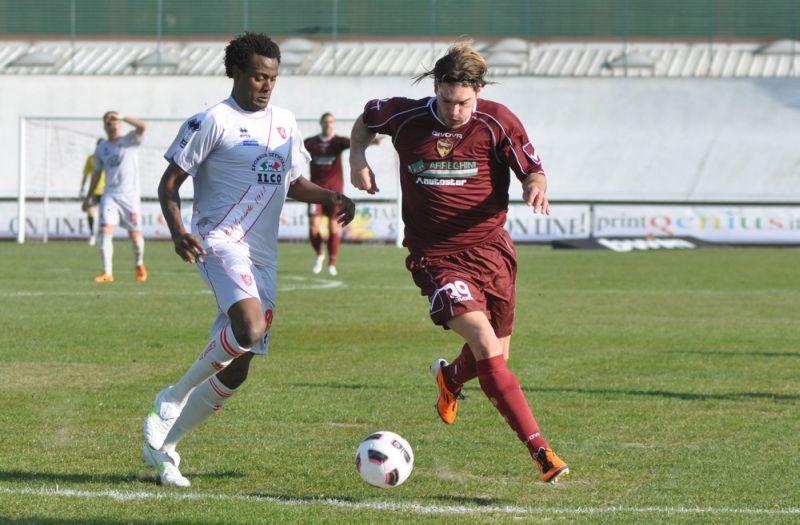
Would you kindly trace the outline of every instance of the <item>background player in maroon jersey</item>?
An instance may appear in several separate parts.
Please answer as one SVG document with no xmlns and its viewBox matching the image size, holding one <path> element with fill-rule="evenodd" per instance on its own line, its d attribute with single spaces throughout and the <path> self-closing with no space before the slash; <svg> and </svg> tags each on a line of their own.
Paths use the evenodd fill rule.
<svg viewBox="0 0 800 525">
<path fill-rule="evenodd" d="M 310 180 L 320 186 L 343 194 L 343 175 L 341 157 L 341 153 L 350 147 L 350 138 L 334 134 L 335 117 L 330 113 L 324 113 L 320 119 L 321 133 L 315 136 L 307 138 L 304 142 L 306 147 L 312 158 L 310 165 Z M 322 216 L 325 215 L 328 219 L 328 270 L 331 275 L 337 275 L 336 263 L 341 239 L 341 226 L 335 219 L 336 210 L 322 205 L 310 204 L 308 208 L 309 214 L 309 237 L 316 256 L 312 271 L 316 274 L 321 272 L 324 260 L 322 235 L 320 230 Z"/>
<path fill-rule="evenodd" d="M 342 152 L 350 147 L 350 138 L 343 136 L 335 135 L 335 117 L 330 113 L 325 112 L 320 118 L 321 133 L 317 135 L 306 139 L 304 144 L 312 158 L 310 165 L 310 180 L 321 187 L 340 193 L 344 191 L 343 174 L 341 156 Z M 323 215 L 328 218 L 328 270 L 331 275 L 337 275 L 336 263 L 341 240 L 341 226 L 335 218 L 337 210 L 324 205 L 310 204 L 308 208 L 309 218 L 309 237 L 316 256 L 311 272 L 317 274 L 322 271 L 324 261 L 323 246 L 323 240 L 321 232 L 321 220 Z M 376 138 L 372 143 L 379 144 L 380 140 Z"/>
<path fill-rule="evenodd" d="M 479 98 L 486 81 L 487 63 L 468 41 L 455 43 L 431 70 L 419 76 L 416 81 L 433 76 L 435 96 L 418 100 L 395 98 L 368 101 L 363 114 L 356 120 L 351 136 L 351 181 L 358 189 L 373 193 L 378 192 L 374 174 L 366 161 L 365 148 L 376 132 L 391 135 L 400 159 L 400 179 L 403 195 L 404 245 L 411 251 L 405 263 L 420 291 L 430 299 L 430 315 L 434 323 L 457 332 L 466 343 L 452 364 L 439 358 L 430 366 L 439 390 L 436 410 L 447 425 L 455 421 L 462 384 L 477 377 L 483 391 L 526 446 L 539 467 L 543 481 L 553 483 L 570 470 L 552 450 L 541 433 L 515 375 L 507 367 L 515 304 L 516 253 L 510 237 L 505 229 L 511 169 L 523 185 L 523 198 L 536 214 L 551 212 L 546 192 L 547 183 L 541 162 L 519 119 L 503 105 Z"/>
</svg>

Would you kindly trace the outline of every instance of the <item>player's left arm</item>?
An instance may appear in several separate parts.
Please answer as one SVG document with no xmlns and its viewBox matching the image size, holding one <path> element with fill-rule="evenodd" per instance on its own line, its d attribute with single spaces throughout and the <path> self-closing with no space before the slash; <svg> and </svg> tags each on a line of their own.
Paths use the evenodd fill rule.
<svg viewBox="0 0 800 525">
<path fill-rule="evenodd" d="M 300 202 L 309 203 L 321 204 L 337 208 L 337 220 L 340 224 L 345 225 L 349 224 L 353 219 L 355 215 L 355 206 L 352 200 L 340 193 L 328 190 L 313 183 L 301 175 L 291 183 L 288 191 L 287 196 Z"/>
<path fill-rule="evenodd" d="M 533 208 L 533 212 L 549 215 L 551 210 L 547 193 L 547 179 L 543 169 L 541 159 L 520 120 L 504 106 L 498 105 L 498 112 L 499 122 L 503 129 L 500 136 L 504 136 L 499 145 L 499 156 L 514 172 L 521 182 L 523 191 L 523 201 Z"/>
<path fill-rule="evenodd" d="M 533 207 L 534 213 L 542 213 L 546 215 L 550 214 L 551 210 L 547 194 L 547 182 L 546 175 L 541 172 L 528 173 L 522 181 L 523 195 L 523 199 L 526 204 Z"/>
</svg>

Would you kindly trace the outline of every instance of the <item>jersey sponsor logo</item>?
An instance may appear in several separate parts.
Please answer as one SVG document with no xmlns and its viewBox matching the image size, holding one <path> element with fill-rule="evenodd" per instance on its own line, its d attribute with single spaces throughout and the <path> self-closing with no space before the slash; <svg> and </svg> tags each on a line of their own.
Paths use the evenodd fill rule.
<svg viewBox="0 0 800 525">
<path fill-rule="evenodd" d="M 287 138 L 287 133 L 285 128 L 283 127 L 277 127 L 276 129 L 282 138 L 285 139 Z"/>
<path fill-rule="evenodd" d="M 283 176 L 285 169 L 285 160 L 281 155 L 275 152 L 268 152 L 258 156 L 252 164 L 251 169 L 257 176 L 257 184 L 280 185 L 283 181 Z"/>
<path fill-rule="evenodd" d="M 247 128 L 243 127 L 240 127 L 239 131 L 240 135 L 240 138 L 249 138 L 250 136 L 249 132 L 248 132 Z"/>
<path fill-rule="evenodd" d="M 335 162 L 336 158 L 335 156 L 318 156 L 313 158 L 312 162 L 316 165 L 327 165 L 327 166 L 331 165 Z"/>
<path fill-rule="evenodd" d="M 466 179 L 444 179 L 434 178 L 418 177 L 415 182 L 416 184 L 436 186 L 462 186 L 466 184 Z"/>
<path fill-rule="evenodd" d="M 436 143 L 436 150 L 440 157 L 444 158 L 448 156 L 451 152 L 454 146 L 454 142 L 447 138 L 439 138 Z"/>
<path fill-rule="evenodd" d="M 407 167 L 410 174 L 417 175 L 425 171 L 426 167 L 424 161 L 418 160 Z"/>
<path fill-rule="evenodd" d="M 432 131 L 432 136 L 438 137 L 462 139 L 463 135 L 459 133 L 448 132 L 444 132 L 435 130 Z"/>
<path fill-rule="evenodd" d="M 522 150 L 529 159 L 533 162 L 537 164 L 541 164 L 541 160 L 539 156 L 531 142 L 530 141 L 522 146 Z"/>
<path fill-rule="evenodd" d="M 261 146 L 261 144 L 257 141 L 259 140 L 251 139 L 247 139 L 249 140 L 245 140 L 240 143 L 241 146 Z"/>
</svg>

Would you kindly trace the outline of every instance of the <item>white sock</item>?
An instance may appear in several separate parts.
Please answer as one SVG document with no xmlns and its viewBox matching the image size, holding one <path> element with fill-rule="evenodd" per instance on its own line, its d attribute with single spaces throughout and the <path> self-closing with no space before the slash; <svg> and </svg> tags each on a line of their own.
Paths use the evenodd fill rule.
<svg viewBox="0 0 800 525">
<path fill-rule="evenodd" d="M 210 340 L 203 351 L 195 362 L 184 375 L 179 382 L 172 387 L 165 395 L 165 401 L 173 403 L 182 403 L 193 389 L 224 368 L 237 357 L 248 351 L 250 349 L 241 347 L 235 339 L 230 323 L 226 323 Z"/>
<path fill-rule="evenodd" d="M 144 240 L 142 236 L 139 236 L 132 240 L 132 246 L 135 262 L 135 266 L 140 266 L 143 264 L 144 246 Z"/>
<path fill-rule="evenodd" d="M 177 445 L 184 437 L 221 408 L 224 403 L 235 393 L 236 389 L 231 389 L 222 384 L 216 376 L 212 376 L 192 391 L 178 418 L 166 437 L 162 450 L 167 451 L 174 451 Z"/>
<path fill-rule="evenodd" d="M 102 234 L 100 241 L 100 250 L 103 266 L 103 272 L 110 275 L 112 274 L 113 248 L 113 236 Z"/>
</svg>

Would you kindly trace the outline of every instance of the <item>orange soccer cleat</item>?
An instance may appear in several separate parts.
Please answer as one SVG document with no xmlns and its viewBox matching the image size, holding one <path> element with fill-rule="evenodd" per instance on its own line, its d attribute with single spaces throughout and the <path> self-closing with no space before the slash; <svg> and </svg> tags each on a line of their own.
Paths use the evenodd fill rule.
<svg viewBox="0 0 800 525">
<path fill-rule="evenodd" d="M 93 280 L 97 283 L 113 282 L 114 278 L 112 274 L 104 273 L 101 274 L 96 276 L 95 276 Z"/>
<path fill-rule="evenodd" d="M 569 474 L 569 468 L 566 463 L 557 456 L 551 449 L 539 448 L 535 458 L 538 467 L 543 481 L 552 484 L 558 482 L 561 477 Z"/>
<path fill-rule="evenodd" d="M 135 280 L 138 282 L 143 282 L 147 280 L 148 274 L 146 266 L 142 264 L 143 265 L 136 266 L 135 271 Z"/>
<path fill-rule="evenodd" d="M 437 383 L 439 394 L 436 404 L 436 409 L 439 416 L 444 423 L 450 425 L 454 423 L 456 418 L 459 405 L 458 401 L 464 396 L 457 392 L 452 392 L 447 386 L 444 380 L 442 369 L 449 364 L 446 360 L 439 358 L 431 365 L 430 370 L 432 375 Z"/>
</svg>

